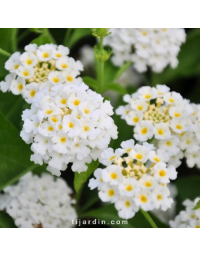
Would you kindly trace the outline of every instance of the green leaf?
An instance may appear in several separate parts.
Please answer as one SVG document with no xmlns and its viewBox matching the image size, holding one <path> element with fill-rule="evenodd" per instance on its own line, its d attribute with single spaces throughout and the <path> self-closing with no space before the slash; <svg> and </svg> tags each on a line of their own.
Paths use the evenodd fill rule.
<svg viewBox="0 0 200 256">
<path fill-rule="evenodd" d="M 0 54 L 6 56 L 6 57 L 10 57 L 12 55 L 10 53 L 0 48 Z"/>
<path fill-rule="evenodd" d="M 103 92 L 108 91 L 106 90 L 111 90 L 119 93 L 123 95 L 126 94 L 127 94 L 127 92 L 125 88 L 126 87 L 124 87 L 121 85 L 117 83 L 108 83 L 106 84 L 105 84 L 103 88 Z"/>
<path fill-rule="evenodd" d="M 30 43 L 34 43 L 38 45 L 39 46 L 44 44 L 53 43 L 50 37 L 46 34 L 43 34 L 39 36 Z"/>
<path fill-rule="evenodd" d="M 176 184 L 178 191 L 178 196 L 182 202 L 187 199 L 195 200 L 194 199 L 198 197 L 199 197 L 200 193 L 200 177 L 198 176 L 194 177 L 179 178 L 176 180 Z"/>
<path fill-rule="evenodd" d="M 132 64 L 132 62 L 126 62 L 124 65 L 119 68 L 115 75 L 114 79 L 118 79 Z"/>
<path fill-rule="evenodd" d="M 79 173 L 75 172 L 74 186 L 76 191 L 77 193 L 83 185 L 88 179 L 94 171 L 95 171 L 99 164 L 98 160 L 96 161 L 93 160 L 89 165 L 88 163 L 88 168 L 86 172 Z"/>
<path fill-rule="evenodd" d="M 12 218 L 5 212 L 1 211 L 0 214 L 0 228 L 16 228 L 16 227 Z"/>
<path fill-rule="evenodd" d="M 92 34 L 92 32 L 90 28 L 76 28 L 72 34 L 69 38 L 66 37 L 64 41 L 64 45 L 69 47 L 70 48 L 76 44 L 74 43 L 76 43 L 81 39 Z"/>
<path fill-rule="evenodd" d="M 199 200 L 193 209 L 193 210 L 197 210 L 200 209 L 200 200 Z"/>
<path fill-rule="evenodd" d="M 98 81 L 95 79 L 91 77 L 87 76 L 86 76 L 82 78 L 84 83 L 92 88 L 96 90 L 98 90 Z"/>
<path fill-rule="evenodd" d="M 110 60 L 109 60 L 105 62 L 104 65 L 104 83 L 109 83 L 114 81 L 117 73 L 119 69 L 117 67 L 113 66 L 113 65 Z"/>
<path fill-rule="evenodd" d="M 30 161 L 30 154 L 31 156 L 30 146 L 23 142 L 19 135 L 19 131 L 0 113 L 0 169 L 0 190 L 11 184 L 15 182 L 22 176 L 33 169 L 37 167 L 37 165 L 33 165 Z"/>
<path fill-rule="evenodd" d="M 16 50 L 16 37 L 17 29 L 15 28 L 0 28 L 0 48 L 4 51 L 8 52 L 9 53 L 14 53 L 12 52 Z M 5 56 L 1 55 L 0 58 L 0 77 L 3 78 L 7 73 L 7 72 L 4 67 L 5 63 L 8 59 L 8 56 Z"/>
<path fill-rule="evenodd" d="M 10 92 L 4 93 L 0 92 L 0 110 L 7 119 L 14 124 L 17 129 L 21 130 L 22 124 L 21 116 L 24 109 L 28 107 L 26 106 L 29 104 L 25 103 L 25 102 L 21 96 L 22 95 L 14 95 Z"/>
</svg>

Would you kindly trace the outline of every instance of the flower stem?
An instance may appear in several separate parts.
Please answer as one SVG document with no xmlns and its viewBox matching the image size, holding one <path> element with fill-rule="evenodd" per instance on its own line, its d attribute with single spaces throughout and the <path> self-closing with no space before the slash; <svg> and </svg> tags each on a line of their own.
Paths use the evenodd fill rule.
<svg viewBox="0 0 200 256">
<path fill-rule="evenodd" d="M 149 223 L 150 224 L 152 228 L 159 228 L 157 226 L 151 217 L 148 213 L 149 212 L 147 212 L 140 208 L 140 211 Z"/>
<path fill-rule="evenodd" d="M 104 78 L 104 61 L 102 60 L 98 61 L 100 62 L 99 65 L 99 93 L 103 92 L 102 91 Z M 101 38 L 100 41 L 100 50 L 103 50 L 103 38 Z"/>
</svg>

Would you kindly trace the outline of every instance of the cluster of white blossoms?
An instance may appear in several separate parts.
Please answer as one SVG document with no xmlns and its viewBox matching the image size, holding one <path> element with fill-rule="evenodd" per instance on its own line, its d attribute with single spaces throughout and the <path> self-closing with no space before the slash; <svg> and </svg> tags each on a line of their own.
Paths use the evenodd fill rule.
<svg viewBox="0 0 200 256">
<path fill-rule="evenodd" d="M 72 58 L 68 56 L 69 52 L 68 48 L 61 45 L 47 44 L 39 46 L 39 47 L 35 44 L 32 44 L 25 46 L 25 52 L 21 53 L 16 51 L 8 60 L 5 64 L 5 69 L 11 73 L 6 76 L 5 81 L 0 82 L 0 90 L 3 92 L 11 91 L 13 94 L 17 95 L 21 94 L 27 103 L 32 103 L 35 96 L 38 91 L 45 87 L 51 88 L 53 86 L 57 84 L 64 84 L 68 85 L 73 84 L 79 84 L 82 82 L 82 78 L 77 77 L 83 69 L 83 65 L 80 61 L 76 61 Z"/>
<path fill-rule="evenodd" d="M 199 200 L 199 198 L 197 198 L 193 201 L 192 201 L 188 199 L 183 202 L 183 204 L 186 208 L 185 210 L 180 212 L 180 214 L 176 216 L 176 218 L 172 221 L 169 222 L 171 227 L 174 228 L 200 228 L 200 209 L 195 210 L 193 209 L 196 205 Z"/>
<path fill-rule="evenodd" d="M 114 151 L 111 147 L 103 151 L 101 155 L 100 162 L 106 166 L 104 169 L 98 168 L 94 173 L 95 178 L 90 179 L 89 184 L 90 189 L 98 188 L 100 199 L 104 202 L 108 202 L 115 203 L 115 207 L 118 211 L 119 217 L 126 219 L 132 218 L 139 209 L 140 207 L 146 211 L 150 211 L 154 209 L 160 209 L 164 211 L 171 207 L 173 200 L 170 196 L 170 191 L 167 186 L 170 182 L 172 180 L 176 179 L 177 173 L 174 166 L 166 164 L 166 155 L 163 150 L 155 151 L 154 146 L 145 142 L 143 145 L 138 144 L 134 145 L 134 140 L 129 140 L 121 143 L 121 148 Z"/>
<path fill-rule="evenodd" d="M 9 186 L 4 189 L 4 194 L 0 194 L 0 210 L 5 210 L 14 220 L 16 226 L 20 228 L 68 228 L 72 227 L 72 220 L 76 219 L 77 215 L 75 210 L 72 206 L 75 202 L 70 196 L 72 191 L 65 181 L 60 178 L 55 180 L 53 176 L 43 173 L 41 177 L 29 173 L 21 178 L 16 185 Z"/>
<path fill-rule="evenodd" d="M 103 149 L 107 148 L 110 142 L 111 138 L 116 139 L 118 134 L 116 125 L 111 117 L 113 113 L 113 108 L 109 101 L 105 100 L 101 95 L 89 89 L 90 88 L 83 83 L 79 85 L 56 85 L 50 89 L 46 88 L 38 92 L 30 108 L 24 111 L 22 117 L 24 122 L 21 137 L 26 143 L 31 144 L 31 150 L 35 153 L 31 156 L 31 160 L 42 166 L 43 162 L 48 164 L 47 169 L 53 174 L 59 176 L 61 171 L 66 170 L 68 163 L 72 161 L 72 170 L 80 173 L 87 170 L 87 165 L 93 160 L 97 160 Z"/>
<path fill-rule="evenodd" d="M 186 34 L 184 29 L 157 28 L 158 29 L 148 28 L 112 28 L 110 30 L 111 34 L 104 39 L 104 44 L 110 46 L 113 51 L 113 55 L 112 59 L 113 63 L 117 66 L 121 66 L 125 62 L 129 61 L 133 62 L 135 69 L 139 72 L 143 72 L 147 71 L 148 66 L 155 72 L 160 73 L 169 64 L 173 69 L 178 65 L 178 61 L 177 56 L 180 50 L 181 45 L 185 42 L 186 38 Z"/>
<path fill-rule="evenodd" d="M 196 164 L 199 168 L 200 164 L 200 105 L 192 104 L 188 100 L 184 99 L 179 93 L 169 91 L 171 90 L 165 85 L 158 85 L 154 88 L 147 86 L 142 87 L 135 93 L 131 95 L 124 95 L 124 101 L 128 103 L 126 106 L 120 106 L 115 112 L 130 125 L 134 126 L 134 135 L 135 139 L 142 142 L 151 140 L 156 147 L 163 150 L 167 153 L 166 159 L 177 168 L 181 163 L 181 159 L 185 156 L 189 167 L 192 167 Z"/>
</svg>

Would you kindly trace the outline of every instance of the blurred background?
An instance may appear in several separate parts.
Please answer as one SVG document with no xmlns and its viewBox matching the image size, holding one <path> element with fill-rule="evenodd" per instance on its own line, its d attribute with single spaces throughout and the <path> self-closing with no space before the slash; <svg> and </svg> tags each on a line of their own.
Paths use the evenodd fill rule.
<svg viewBox="0 0 200 256">
<path fill-rule="evenodd" d="M 188 99 L 195 103 L 200 103 L 200 29 L 186 29 L 187 36 L 186 41 L 181 48 L 178 58 L 180 63 L 176 69 L 166 68 L 162 73 L 158 74 L 153 73 L 149 70 L 146 75 L 138 73 L 131 67 L 119 78 L 117 82 L 125 87 L 128 93 L 133 93 L 140 86 L 147 85 L 166 84 L 173 91 L 179 92 L 183 97 Z M 96 43 L 96 38 L 92 36 L 91 28 L 83 29 L 36 29 L 17 29 L 10 29 L 0 29 L 0 48 L 10 53 L 17 51 L 23 51 L 24 47 L 32 42 L 39 41 L 43 44 L 52 42 L 59 45 L 61 44 L 69 47 L 70 51 L 69 55 L 77 60 L 81 60 L 84 66 L 84 71 L 81 76 L 96 77 L 94 65 L 94 53 L 93 48 Z M 13 126 L 13 138 L 18 136 L 17 141 L 19 142 L 18 153 L 14 156 L 16 160 L 13 164 L 13 170 L 16 169 L 24 168 L 25 163 L 32 165 L 29 161 L 30 155 L 30 148 L 21 141 L 19 134 L 22 127 L 21 114 L 24 109 L 28 108 L 28 104 L 23 100 L 21 96 L 17 96 L 10 93 L 4 93 L 0 92 L 0 110 Z M 91 219 L 95 218 L 110 221 L 111 219 L 118 220 L 117 212 L 112 205 L 103 205 L 98 198 L 97 191 L 90 191 L 86 183 L 82 190 L 76 195 L 77 205 L 77 210 L 80 218 L 85 219 Z M 177 201 L 175 212 L 179 212 L 181 208 L 181 203 L 187 198 L 193 199 L 200 195 L 200 171 L 196 168 L 189 169 L 184 162 L 178 169 L 178 178 L 174 183 L 178 191 Z M 114 115 L 115 124 L 118 126 L 119 136 L 117 140 L 111 142 L 111 147 L 118 148 L 122 141 L 132 138 L 133 131 L 133 127 L 127 125 L 124 120 L 121 120 L 119 116 Z M 149 227 L 149 225 L 139 212 L 127 225 L 127 227 Z M 122 97 L 118 92 L 106 92 L 105 97 L 109 97 L 114 108 L 123 104 Z M 117 70 L 109 60 L 105 64 L 105 74 L 104 81 L 112 80 L 112 74 Z M 74 175 L 69 166 L 67 171 L 63 172 L 61 177 L 73 188 Z M 4 67 L 5 61 L 9 58 L 0 54 L 0 82 L 4 79 L 7 73 Z M 8 168 L 7 159 L 0 162 L 0 178 L 6 175 L 6 169 Z M 0 143 L 6 147 L 12 147 L 9 142 L 5 144 L 4 133 L 1 125 L 0 136 Z M 36 168 L 35 172 L 38 173 L 45 171 L 45 166 Z M 161 227 L 168 227 L 160 220 L 156 219 L 156 223 Z M 98 227 L 107 227 L 109 226 L 99 224 Z M 4 147 L 0 147 L 0 154 Z M 87 227 L 83 223 L 80 227 Z M 153 218 L 156 218 L 154 214 Z M 120 227 L 120 225 L 115 226 Z"/>
</svg>

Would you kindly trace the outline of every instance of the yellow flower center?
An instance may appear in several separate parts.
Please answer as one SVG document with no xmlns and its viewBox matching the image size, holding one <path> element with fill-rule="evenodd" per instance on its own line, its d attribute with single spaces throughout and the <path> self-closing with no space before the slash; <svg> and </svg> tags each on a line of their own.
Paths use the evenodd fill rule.
<svg viewBox="0 0 200 256">
<path fill-rule="evenodd" d="M 70 121 L 68 125 L 70 128 L 74 128 L 74 124 L 71 122 Z"/>
<path fill-rule="evenodd" d="M 164 133 L 163 129 L 158 129 L 157 131 L 159 135 L 164 135 Z"/>
<path fill-rule="evenodd" d="M 152 187 L 152 183 L 147 181 L 145 184 L 146 187 Z"/>
<path fill-rule="evenodd" d="M 111 175 L 110 175 L 112 179 L 117 179 L 118 175 L 115 173 L 111 173 Z"/>
<path fill-rule="evenodd" d="M 142 109 L 143 111 L 143 106 L 137 106 L 137 109 L 141 111 Z"/>
<path fill-rule="evenodd" d="M 146 97 L 144 98 L 148 99 L 152 96 L 148 94 L 144 96 Z"/>
<path fill-rule="evenodd" d="M 167 141 L 166 144 L 167 146 L 171 146 L 172 145 L 171 141 Z"/>
<path fill-rule="evenodd" d="M 115 191 L 112 189 L 111 188 L 108 192 L 108 195 L 111 197 L 115 195 Z"/>
<path fill-rule="evenodd" d="M 140 198 L 141 202 L 146 203 L 148 200 L 146 196 L 145 195 L 141 195 Z"/>
<path fill-rule="evenodd" d="M 111 156 L 109 160 L 111 161 L 116 158 L 114 157 L 116 156 L 112 156 L 112 158 Z"/>
<path fill-rule="evenodd" d="M 29 76 L 29 72 L 28 71 L 24 71 L 22 74 L 25 76 Z"/>
<path fill-rule="evenodd" d="M 33 61 L 30 59 L 29 59 L 26 61 L 27 65 L 31 65 Z"/>
<path fill-rule="evenodd" d="M 161 177 L 165 177 L 166 176 L 166 172 L 164 170 L 160 170 L 159 173 L 159 174 Z"/>
<path fill-rule="evenodd" d="M 51 126 L 49 126 L 48 129 L 49 131 L 53 131 L 55 129 Z"/>
<path fill-rule="evenodd" d="M 169 102 L 174 103 L 174 99 L 173 98 L 169 98 Z"/>
<path fill-rule="evenodd" d="M 62 104 L 66 104 L 67 102 L 67 100 L 66 99 L 62 99 L 61 102 Z"/>
<path fill-rule="evenodd" d="M 138 117 L 134 117 L 136 118 L 133 118 L 133 122 L 135 123 L 139 122 L 139 118 Z"/>
<path fill-rule="evenodd" d="M 66 137 L 62 137 L 61 139 L 60 137 L 60 142 L 63 143 L 67 142 L 66 141 Z"/>
<path fill-rule="evenodd" d="M 148 130 L 145 126 L 144 128 L 142 128 L 141 132 L 143 135 L 147 134 Z"/>
<path fill-rule="evenodd" d="M 53 81 L 54 83 L 58 83 L 60 80 L 59 78 L 55 77 L 54 76 Z"/>
<path fill-rule="evenodd" d="M 91 129 L 87 126 L 84 126 L 84 131 L 87 132 Z"/>
<path fill-rule="evenodd" d="M 157 197 L 158 200 L 162 200 L 163 199 L 162 195 L 158 194 Z"/>
<path fill-rule="evenodd" d="M 56 56 L 57 57 L 59 58 L 63 56 L 59 53 L 57 53 Z"/>
<path fill-rule="evenodd" d="M 125 204 L 126 207 L 130 207 L 131 205 L 130 201 L 126 201 Z"/>
<path fill-rule="evenodd" d="M 14 69 L 18 69 L 19 65 L 16 64 L 14 67 Z"/>
<path fill-rule="evenodd" d="M 46 114 L 50 114 L 54 111 L 52 110 L 46 110 L 45 114 L 46 112 Z"/>
<path fill-rule="evenodd" d="M 68 67 L 68 65 L 64 63 L 60 65 L 62 66 L 61 67 L 64 69 Z"/>
<path fill-rule="evenodd" d="M 43 53 L 43 58 L 48 58 L 49 56 L 50 55 L 46 52 L 47 53 Z"/>
<path fill-rule="evenodd" d="M 18 85 L 18 89 L 19 91 L 23 90 L 23 84 L 22 83 Z"/>
<path fill-rule="evenodd" d="M 129 192 L 133 190 L 133 189 L 132 185 L 128 185 L 126 188 L 126 191 L 130 191 Z"/>
<path fill-rule="evenodd" d="M 73 77 L 69 76 L 67 76 L 67 80 L 70 82 L 74 81 L 73 80 Z"/>
<path fill-rule="evenodd" d="M 158 157 L 154 157 L 154 159 L 156 162 L 160 162 L 160 161 Z"/>
<path fill-rule="evenodd" d="M 90 112 L 90 110 L 88 109 L 86 109 L 84 110 L 85 114 L 89 114 Z"/>
<path fill-rule="evenodd" d="M 37 91 L 33 90 L 30 92 L 30 96 L 33 97 L 35 96 L 36 92 Z"/>
<path fill-rule="evenodd" d="M 180 117 L 182 115 L 180 113 L 176 112 L 174 114 L 175 117 Z"/>
<path fill-rule="evenodd" d="M 77 106 L 81 103 L 80 102 L 77 98 L 74 102 L 74 105 Z"/>
<path fill-rule="evenodd" d="M 135 158 L 136 156 L 136 160 L 137 159 L 141 160 L 143 158 L 142 154 L 136 154 Z"/>
<path fill-rule="evenodd" d="M 181 130 L 183 127 L 181 125 L 177 124 L 176 127 L 177 129 Z"/>
</svg>

